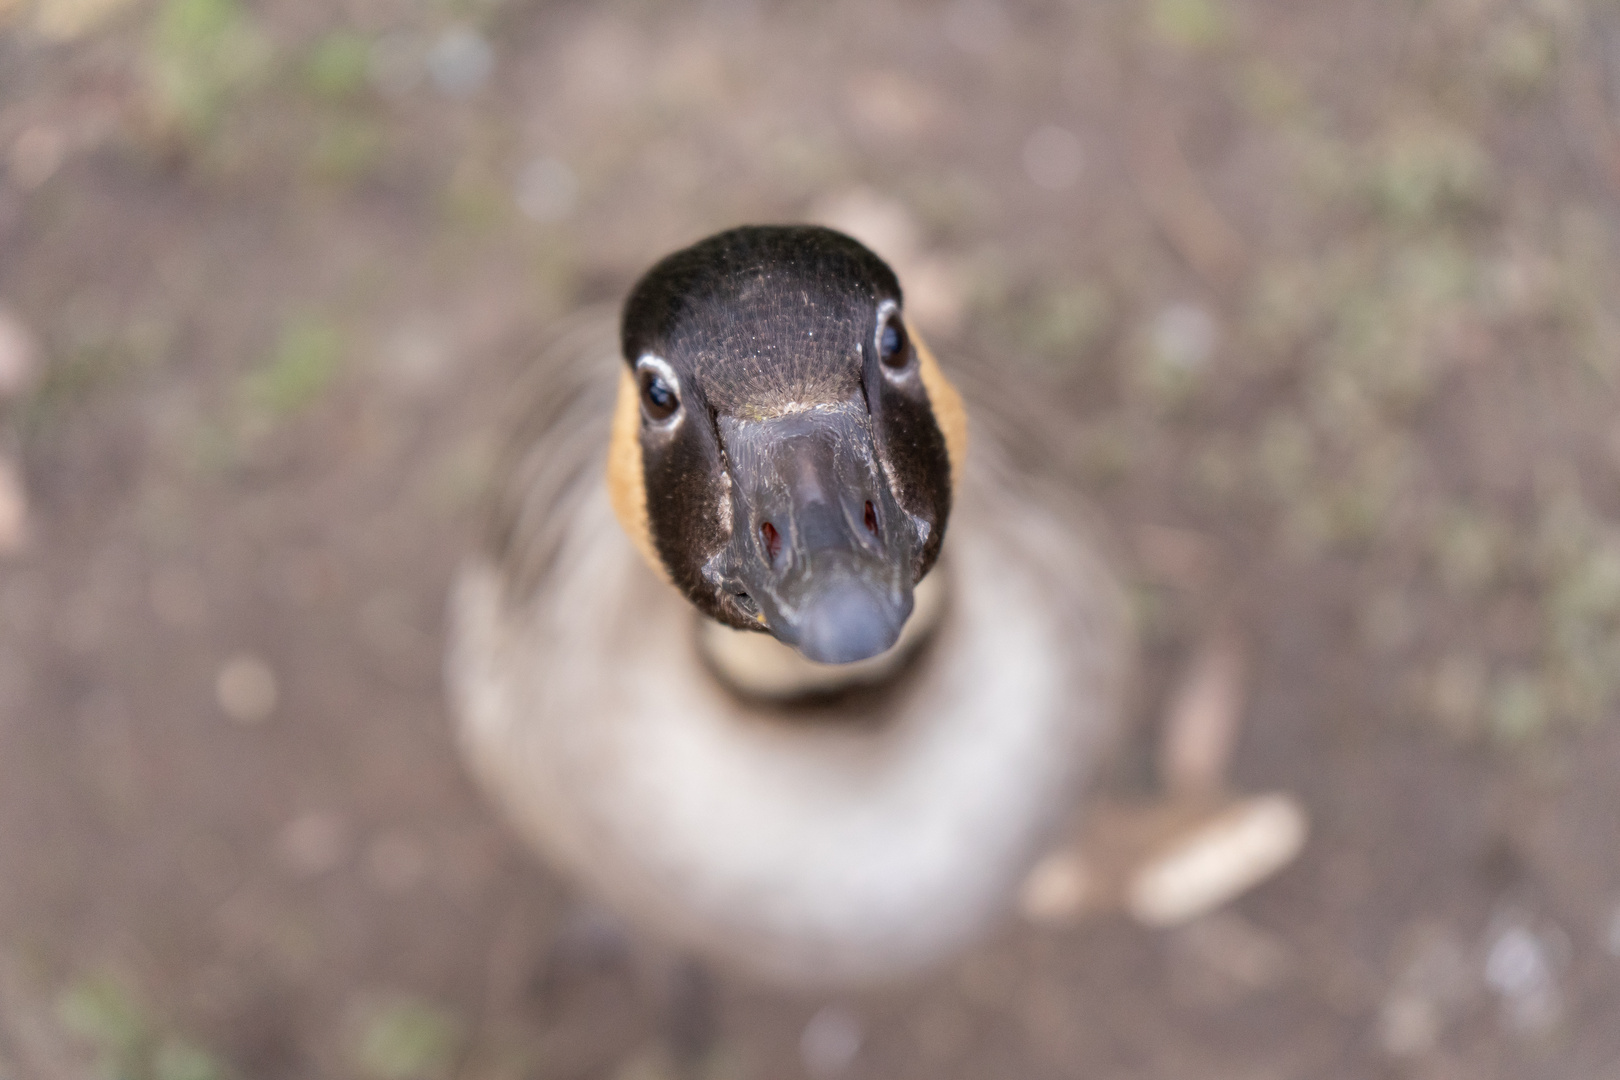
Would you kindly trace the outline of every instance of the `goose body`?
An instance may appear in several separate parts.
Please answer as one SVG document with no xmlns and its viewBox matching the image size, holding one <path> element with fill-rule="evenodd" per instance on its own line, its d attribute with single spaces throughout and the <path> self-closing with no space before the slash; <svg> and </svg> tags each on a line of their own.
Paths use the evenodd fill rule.
<svg viewBox="0 0 1620 1080">
<path fill-rule="evenodd" d="M 449 681 L 470 768 L 510 820 L 550 861 L 628 918 L 675 944 L 783 984 L 846 984 L 903 975 L 952 954 L 993 923 L 1061 820 L 1114 723 L 1122 636 L 1118 596 L 1069 500 L 1019 478 L 977 430 L 970 449 L 955 432 L 950 448 L 949 540 L 914 584 L 913 631 L 867 664 L 865 685 L 839 685 L 840 667 L 811 663 L 773 637 L 721 626 L 671 583 L 636 515 L 613 490 L 629 384 L 609 323 L 590 319 L 539 365 L 537 407 L 519 433 L 496 488 L 488 543 L 464 566 L 453 596 Z M 778 673 L 802 670 L 815 693 L 787 703 L 746 692 L 747 674 L 727 667 L 758 662 Z M 853 617 L 858 638 L 873 622 L 858 609 Z M 795 517 L 790 543 L 811 531 Z"/>
</svg>

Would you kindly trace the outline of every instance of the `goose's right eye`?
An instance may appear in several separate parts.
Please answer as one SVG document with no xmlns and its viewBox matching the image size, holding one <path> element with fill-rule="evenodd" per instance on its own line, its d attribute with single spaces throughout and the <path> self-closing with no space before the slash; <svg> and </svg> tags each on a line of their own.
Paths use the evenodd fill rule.
<svg viewBox="0 0 1620 1080">
<path fill-rule="evenodd" d="M 878 340 L 880 360 L 884 365 L 893 369 L 903 369 L 909 361 L 909 344 L 903 323 L 897 315 L 891 314 L 885 321 L 879 331 Z"/>
<path fill-rule="evenodd" d="M 639 381 L 642 405 L 648 417 L 655 421 L 668 420 L 680 407 L 680 400 L 675 390 L 661 373 L 650 368 L 644 368 L 641 372 Z"/>
</svg>

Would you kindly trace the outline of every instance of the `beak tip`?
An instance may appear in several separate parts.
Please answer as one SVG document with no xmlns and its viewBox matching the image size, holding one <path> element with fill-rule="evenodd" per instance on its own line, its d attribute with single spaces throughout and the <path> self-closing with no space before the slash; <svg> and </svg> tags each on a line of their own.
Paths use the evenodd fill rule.
<svg viewBox="0 0 1620 1080">
<path fill-rule="evenodd" d="M 797 648 L 807 658 L 820 663 L 836 664 L 849 663 L 877 656 L 894 645 L 911 611 L 911 597 L 907 593 L 899 603 L 856 581 L 844 580 L 830 587 L 807 606 L 800 621 Z"/>
</svg>

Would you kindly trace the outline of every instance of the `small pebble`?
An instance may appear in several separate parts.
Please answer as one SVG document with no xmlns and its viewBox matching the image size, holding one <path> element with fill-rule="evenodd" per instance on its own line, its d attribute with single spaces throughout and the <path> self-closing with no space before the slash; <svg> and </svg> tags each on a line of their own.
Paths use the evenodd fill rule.
<svg viewBox="0 0 1620 1080">
<path fill-rule="evenodd" d="M 1376 1026 L 1376 1032 L 1380 1047 L 1392 1057 L 1413 1057 L 1431 1051 L 1441 1035 L 1442 1023 L 1438 1006 L 1431 998 L 1409 990 L 1402 990 L 1390 995 L 1381 1003 Z"/>
<path fill-rule="evenodd" d="M 842 1005 L 830 1004 L 817 1011 L 805 1026 L 800 1041 L 801 1058 L 807 1074 L 818 1080 L 840 1076 L 850 1067 L 859 1051 L 864 1036 L 859 1018 Z"/>
<path fill-rule="evenodd" d="M 1023 165 L 1028 178 L 1039 187 L 1047 191 L 1060 192 L 1072 188 L 1079 178 L 1084 168 L 1084 155 L 1079 139 L 1069 130 L 1053 125 L 1043 125 L 1035 130 L 1025 142 L 1022 154 Z"/>
<path fill-rule="evenodd" d="M 8 457 L 0 456 L 0 557 L 16 554 L 22 550 L 27 537 L 27 497 L 21 474 L 14 461 Z"/>
<path fill-rule="evenodd" d="M 0 401 L 16 396 L 26 389 L 35 376 L 39 359 L 39 349 L 35 338 L 25 323 L 14 312 L 0 306 Z"/>
<path fill-rule="evenodd" d="M 1025 879 L 1019 893 L 1019 910 L 1025 919 L 1036 924 L 1058 924 L 1072 921 L 1082 912 L 1094 887 L 1084 862 L 1074 852 L 1058 851 L 1048 855 L 1038 862 Z"/>
<path fill-rule="evenodd" d="M 1380 1047 L 1389 1055 L 1402 1058 L 1415 1057 L 1428 1053 L 1440 1042 L 1448 1024 L 1467 1007 L 1479 982 L 1468 948 L 1445 923 L 1422 922 L 1402 936 L 1408 939 L 1393 975 L 1392 986 L 1380 1004 L 1375 1031 Z"/>
<path fill-rule="evenodd" d="M 1200 305 L 1192 303 L 1177 303 L 1164 308 L 1155 318 L 1152 333 L 1154 351 L 1158 359 L 1167 367 L 1181 372 L 1194 373 L 1206 367 L 1213 357 L 1219 338 L 1219 328 L 1213 315 Z"/>
<path fill-rule="evenodd" d="M 250 654 L 239 654 L 225 663 L 218 672 L 215 684 L 217 703 L 229 719 L 244 726 L 259 724 L 268 719 L 275 711 L 279 695 L 276 675 L 264 661 Z"/>
<path fill-rule="evenodd" d="M 475 30 L 467 27 L 457 27 L 446 31 L 432 46 L 426 58 L 427 72 L 441 92 L 451 98 L 468 98 L 483 89 L 493 72 L 494 54 L 489 42 Z"/>
<path fill-rule="evenodd" d="M 1549 940 L 1521 920 L 1507 918 L 1502 920 L 1488 950 L 1485 963 L 1485 982 L 1501 996 L 1504 1017 L 1511 1029 L 1521 1034 L 1536 1036 L 1545 1034 L 1558 1024 L 1564 1014 L 1564 996 L 1557 980 L 1558 960 Z"/>
</svg>

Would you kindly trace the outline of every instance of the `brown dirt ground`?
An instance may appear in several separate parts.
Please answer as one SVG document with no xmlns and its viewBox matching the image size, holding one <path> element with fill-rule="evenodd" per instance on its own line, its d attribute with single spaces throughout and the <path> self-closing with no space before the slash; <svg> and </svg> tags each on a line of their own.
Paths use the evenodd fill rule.
<svg viewBox="0 0 1620 1080">
<path fill-rule="evenodd" d="M 458 767 L 441 690 L 442 608 L 509 383 L 550 326 L 578 304 L 613 299 L 657 255 L 729 223 L 799 218 L 855 191 L 902 208 L 917 236 L 904 263 L 932 277 L 935 350 L 1040 389 L 1073 417 L 1046 463 L 1096 498 L 1141 603 L 1143 731 L 1191 648 L 1216 624 L 1235 623 L 1252 646 L 1254 677 L 1233 779 L 1239 788 L 1296 792 L 1315 826 L 1302 859 L 1214 921 L 1163 934 L 1108 917 L 1057 930 L 1013 924 L 960 963 L 918 983 L 849 999 L 866 1035 L 848 1076 L 1605 1078 L 1620 1076 L 1620 733 L 1605 672 L 1620 671 L 1606 567 L 1620 510 L 1615 380 L 1620 357 L 1620 7 L 1560 0 L 760 3 L 532 2 L 10 0 L 0 16 L 0 301 L 39 338 L 44 370 L 0 415 L 0 452 L 22 463 L 30 503 L 26 547 L 0 562 L 0 1077 L 667 1076 L 668 983 L 505 832 Z M 822 1003 L 719 979 L 710 1076 L 797 1076 L 802 1026 Z M 217 673 L 245 653 L 274 672 L 278 700 L 262 723 L 232 723 L 216 700 Z M 1208 563 L 1201 575 L 1167 558 L 1143 528 L 1175 529 Z M 1143 752 L 1132 744 L 1109 786 L 1139 788 Z M 478 42 L 492 46 L 493 71 L 478 83 Z"/>
</svg>

